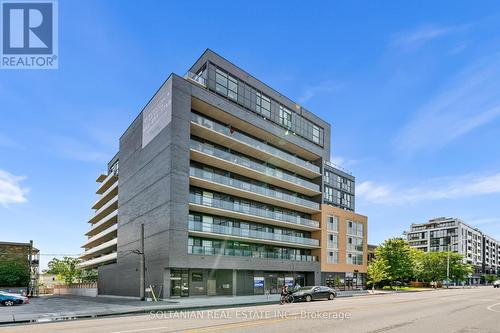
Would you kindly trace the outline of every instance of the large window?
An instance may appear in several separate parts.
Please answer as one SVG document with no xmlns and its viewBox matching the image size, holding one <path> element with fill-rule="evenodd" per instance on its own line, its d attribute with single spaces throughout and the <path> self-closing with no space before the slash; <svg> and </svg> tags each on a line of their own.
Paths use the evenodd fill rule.
<svg viewBox="0 0 500 333">
<path fill-rule="evenodd" d="M 290 128 L 292 125 L 292 112 L 284 106 L 280 105 L 279 112 L 280 123 L 286 127 L 286 128 Z"/>
<path fill-rule="evenodd" d="M 330 249 L 338 249 L 338 233 L 334 233 L 332 232 L 333 233 L 328 233 L 328 238 L 327 247 Z"/>
<path fill-rule="evenodd" d="M 271 117 L 271 105 L 270 100 L 268 97 L 261 93 L 257 91 L 256 94 L 256 111 L 264 116 L 264 117 L 269 118 Z"/>
<path fill-rule="evenodd" d="M 320 144 L 320 128 L 318 126 L 314 125 L 313 124 L 312 138 L 314 143 Z"/>
<path fill-rule="evenodd" d="M 238 84 L 236 79 L 230 75 L 216 68 L 216 91 L 223 95 L 224 95 L 236 101 L 238 94 Z"/>
<path fill-rule="evenodd" d="M 334 202 L 334 189 L 328 186 L 325 186 L 324 192 L 325 196 L 325 200 L 330 202 Z"/>
<path fill-rule="evenodd" d="M 347 226 L 347 234 L 350 235 L 354 236 L 363 237 L 363 225 L 362 223 L 349 220 L 346 220 Z"/>
<path fill-rule="evenodd" d="M 338 251 L 328 251 L 327 262 L 327 263 L 332 264 L 337 264 L 338 262 Z"/>
<path fill-rule="evenodd" d="M 347 264 L 360 265 L 364 264 L 363 263 L 363 254 L 357 253 L 349 253 L 349 251 L 346 255 L 346 260 Z"/>
<path fill-rule="evenodd" d="M 338 232 L 338 217 L 336 216 L 330 215 L 328 216 L 327 217 L 327 230 L 330 231 Z"/>
</svg>

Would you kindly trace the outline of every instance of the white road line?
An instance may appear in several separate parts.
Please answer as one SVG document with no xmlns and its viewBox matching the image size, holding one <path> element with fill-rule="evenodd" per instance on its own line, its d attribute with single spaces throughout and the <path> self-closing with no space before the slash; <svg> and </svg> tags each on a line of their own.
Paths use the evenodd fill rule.
<svg viewBox="0 0 500 333">
<path fill-rule="evenodd" d="M 500 301 L 499 303 L 496 303 L 487 307 L 487 310 L 494 312 L 500 313 L 500 310 L 496 310 L 492 308 L 499 305 L 500 305 Z"/>
</svg>

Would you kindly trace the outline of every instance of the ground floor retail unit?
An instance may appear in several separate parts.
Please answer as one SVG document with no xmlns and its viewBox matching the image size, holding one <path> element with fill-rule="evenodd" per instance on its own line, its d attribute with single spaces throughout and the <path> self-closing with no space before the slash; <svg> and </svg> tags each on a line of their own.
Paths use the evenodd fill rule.
<svg viewBox="0 0 500 333">
<path fill-rule="evenodd" d="M 222 269 L 216 270 L 202 269 L 170 268 L 170 297 L 207 296 L 238 295 L 254 295 L 275 294 L 280 293 L 280 287 L 286 284 L 291 287 L 297 286 L 314 285 L 314 272 L 288 272 L 239 270 L 228 270 Z"/>
</svg>

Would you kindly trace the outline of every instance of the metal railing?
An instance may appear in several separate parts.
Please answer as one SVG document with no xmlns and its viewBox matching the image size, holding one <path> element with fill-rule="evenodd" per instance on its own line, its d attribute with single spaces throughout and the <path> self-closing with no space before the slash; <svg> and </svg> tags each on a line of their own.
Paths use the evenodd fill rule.
<svg viewBox="0 0 500 333">
<path fill-rule="evenodd" d="M 317 256 L 305 255 L 301 255 L 287 254 L 265 251 L 256 251 L 239 249 L 221 248 L 212 247 L 204 246 L 200 246 L 188 245 L 188 253 L 191 254 L 207 255 L 222 256 L 237 256 L 257 258 L 264 259 L 272 259 L 291 260 L 295 261 L 316 262 L 317 260 Z"/>
<path fill-rule="evenodd" d="M 319 204 L 315 202 L 295 196 L 282 192 L 258 185 L 236 179 L 199 168 L 191 166 L 190 169 L 190 176 L 191 176 L 203 179 L 242 190 L 288 202 L 292 203 L 313 209 L 319 210 Z"/>
<path fill-rule="evenodd" d="M 273 177 L 279 178 L 285 180 L 294 184 L 302 186 L 315 191 L 320 191 L 320 186 L 311 182 L 288 173 L 282 171 L 278 169 L 267 166 L 261 163 L 256 162 L 249 159 L 213 146 L 209 144 L 200 142 L 195 140 L 191 140 L 190 145 L 191 149 L 217 157 L 226 161 L 246 167 Z"/>
<path fill-rule="evenodd" d="M 228 200 L 214 198 L 190 193 L 190 203 L 216 208 L 222 209 L 255 216 L 301 225 L 310 227 L 319 228 L 319 222 L 314 220 L 307 219 L 300 216 L 256 207 L 249 205 L 243 205 L 239 203 Z"/>
<path fill-rule="evenodd" d="M 305 168 L 316 173 L 320 173 L 320 168 L 310 162 L 293 155 L 277 148 L 271 146 L 263 142 L 250 137 L 238 131 L 231 130 L 231 128 L 220 124 L 194 113 L 191 113 L 191 120 L 192 122 L 220 133 L 230 137 L 254 148 L 275 156 Z"/>
<path fill-rule="evenodd" d="M 217 225 L 190 220 L 188 224 L 189 230 L 196 231 L 220 234 L 241 237 L 282 242 L 294 243 L 298 244 L 314 246 L 319 246 L 319 240 L 315 239 L 281 234 L 262 231 L 246 229 L 241 228 Z"/>
</svg>

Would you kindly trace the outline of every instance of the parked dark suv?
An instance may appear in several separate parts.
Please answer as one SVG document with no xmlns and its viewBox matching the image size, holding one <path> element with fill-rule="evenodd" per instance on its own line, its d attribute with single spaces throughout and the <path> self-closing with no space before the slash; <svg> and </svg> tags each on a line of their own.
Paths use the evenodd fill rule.
<svg viewBox="0 0 500 333">
<path fill-rule="evenodd" d="M 336 291 L 328 287 L 322 286 L 305 286 L 307 287 L 302 287 L 292 294 L 294 301 L 304 301 L 309 302 L 313 300 L 326 299 L 330 300 L 334 300 L 337 295 Z"/>
</svg>

